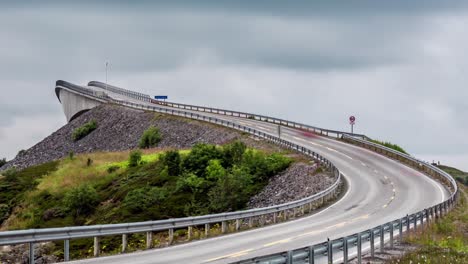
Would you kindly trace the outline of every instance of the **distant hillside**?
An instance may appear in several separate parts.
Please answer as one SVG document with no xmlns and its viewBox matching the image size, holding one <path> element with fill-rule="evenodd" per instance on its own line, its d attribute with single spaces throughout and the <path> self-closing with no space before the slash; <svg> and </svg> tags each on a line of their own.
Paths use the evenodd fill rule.
<svg viewBox="0 0 468 264">
<path fill-rule="evenodd" d="M 439 168 L 445 171 L 454 177 L 455 177 L 456 180 L 468 186 L 468 172 L 465 172 L 455 168 L 444 165 L 438 165 Z"/>
<path fill-rule="evenodd" d="M 98 151 L 122 151 L 137 148 L 139 140 L 142 134 L 148 127 L 153 126 L 158 127 L 163 137 L 157 147 L 188 148 L 198 142 L 214 144 L 222 144 L 239 137 L 240 133 L 234 130 L 206 123 L 173 116 L 135 110 L 113 105 L 102 105 L 87 112 L 64 126 L 28 150 L 22 151 L 12 160 L 2 167 L 3 170 L 13 167 L 21 169 L 59 159 L 68 156 L 71 152 L 75 154 L 84 153 L 90 153 Z M 72 136 L 73 130 L 94 119 L 97 123 L 97 128 L 81 140 L 74 142 Z"/>
</svg>

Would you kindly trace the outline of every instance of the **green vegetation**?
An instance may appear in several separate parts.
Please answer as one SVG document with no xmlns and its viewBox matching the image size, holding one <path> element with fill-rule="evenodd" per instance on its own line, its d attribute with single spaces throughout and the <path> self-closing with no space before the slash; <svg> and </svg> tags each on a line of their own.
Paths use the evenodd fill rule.
<svg viewBox="0 0 468 264">
<path fill-rule="evenodd" d="M 139 147 L 142 148 L 149 148 L 154 147 L 161 141 L 162 137 L 159 131 L 159 129 L 153 126 L 152 126 L 145 130 L 144 132 L 141 138 L 140 137 Z"/>
<path fill-rule="evenodd" d="M 66 193 L 63 202 L 64 208 L 65 208 L 72 213 L 73 217 L 77 218 L 81 216 L 86 215 L 92 212 L 97 204 L 99 200 L 98 194 L 94 188 L 88 185 L 83 185 L 72 189 Z"/>
<path fill-rule="evenodd" d="M 19 172 L 14 169 L 11 169 L 3 172 L 0 176 L 0 224 L 8 218 L 14 207 L 21 203 L 25 196 L 26 192 L 35 188 L 38 184 L 41 178 L 51 172 L 56 170 L 59 162 L 50 162 L 37 166 L 28 168 Z"/>
<path fill-rule="evenodd" d="M 135 150 L 130 153 L 128 166 L 131 167 L 136 167 L 141 163 L 142 155 L 141 151 Z"/>
<path fill-rule="evenodd" d="M 0 159 L 0 167 L 1 167 L 7 163 L 6 158 L 2 158 L 4 159 Z"/>
<path fill-rule="evenodd" d="M 413 252 L 409 253 L 398 259 L 392 259 L 387 263 L 468 263 L 468 237 L 467 233 L 468 227 L 468 188 L 460 184 L 460 193 L 459 200 L 455 208 L 445 216 L 436 222 L 433 222 L 427 227 L 424 230 L 410 236 L 406 240 L 411 244 L 417 246 L 417 250 Z M 459 171 L 453 168 L 444 166 L 440 166 L 449 173 L 454 170 Z"/>
<path fill-rule="evenodd" d="M 97 128 L 97 123 L 95 120 L 91 120 L 82 126 L 78 128 L 75 129 L 72 134 L 72 139 L 73 141 L 77 141 L 87 136 L 88 135 Z"/>
<path fill-rule="evenodd" d="M 392 149 L 403 153 L 406 154 L 408 154 L 403 148 L 396 144 L 394 144 L 390 142 L 386 142 L 373 139 L 369 140 L 374 143 L 379 144 Z"/>
<path fill-rule="evenodd" d="M 241 142 L 236 142 L 222 146 L 197 144 L 190 150 L 168 150 L 164 152 L 145 150 L 130 152 L 100 153 L 77 155 L 72 159 L 67 158 L 55 163 L 33 167 L 20 172 L 12 171 L 0 178 L 0 216 L 6 229 L 21 229 L 143 221 L 173 218 L 244 209 L 250 197 L 259 192 L 267 184 L 270 177 L 286 169 L 293 160 L 278 153 L 267 153 L 259 150 L 248 148 Z M 72 240 L 73 257 L 81 257 L 89 254 L 93 240 Z M 120 237 L 110 237 L 102 239 L 102 244 L 107 247 L 106 251 L 119 250 Z M 141 244 L 139 235 L 133 235 L 128 239 L 135 249 Z M 20 188 L 15 192 L 15 182 L 21 181 Z M 63 246 L 57 246 L 58 253 Z"/>
</svg>

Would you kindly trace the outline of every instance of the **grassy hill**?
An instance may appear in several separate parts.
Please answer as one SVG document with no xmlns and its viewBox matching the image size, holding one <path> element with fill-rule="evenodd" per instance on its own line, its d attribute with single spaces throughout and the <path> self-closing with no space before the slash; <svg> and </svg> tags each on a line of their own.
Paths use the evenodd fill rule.
<svg viewBox="0 0 468 264">
<path fill-rule="evenodd" d="M 283 153 L 250 148 L 239 140 L 222 146 L 198 143 L 191 149 L 177 150 L 173 149 L 94 153 L 71 156 L 61 160 L 47 163 L 20 171 L 11 170 L 4 172 L 0 179 L 0 215 L 3 230 L 69 226 L 143 221 L 163 219 L 239 210 L 245 208 L 250 198 L 261 191 L 268 182 L 269 178 L 285 170 L 294 160 Z M 82 257 L 88 255 L 93 242 L 88 239 L 72 240 L 73 257 Z M 103 239 L 103 245 L 109 250 L 119 250 L 119 238 L 111 237 Z M 138 248 L 139 235 L 130 236 L 130 247 Z M 61 244 L 58 242 L 54 255 L 62 255 Z"/>
<path fill-rule="evenodd" d="M 459 182 L 465 185 L 466 186 L 468 186 L 468 172 L 465 172 L 455 168 L 444 165 L 439 165 L 438 167 L 453 176 Z"/>
</svg>

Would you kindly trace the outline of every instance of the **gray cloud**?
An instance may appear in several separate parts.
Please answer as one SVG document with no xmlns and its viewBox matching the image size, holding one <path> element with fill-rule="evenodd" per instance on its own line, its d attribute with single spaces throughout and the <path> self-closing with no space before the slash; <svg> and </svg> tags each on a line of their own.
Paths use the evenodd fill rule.
<svg viewBox="0 0 468 264">
<path fill-rule="evenodd" d="M 3 4 L 0 13 L 0 30 L 5 36 L 0 43 L 0 146 L 10 158 L 18 149 L 28 147 L 65 122 L 53 90 L 55 80 L 63 79 L 78 83 L 104 79 L 104 61 L 109 60 L 111 64 L 109 79 L 111 83 L 153 94 L 164 93 L 177 101 L 243 110 L 278 116 L 334 129 L 348 129 L 347 116 L 354 113 L 358 118 L 357 130 L 375 137 L 401 143 L 414 153 L 426 155 L 466 155 L 468 125 L 465 121 L 468 111 L 466 85 L 467 81 L 468 57 L 464 51 L 468 43 L 467 33 L 468 13 L 464 1 L 378 1 L 347 1 L 339 5 L 306 1 L 293 4 L 282 1 L 229 3 L 221 1 L 201 1 L 139 2 L 133 6 L 122 0 L 111 6 L 85 2 L 81 5 L 50 1 L 29 4 Z M 43 120 L 49 124 L 35 130 L 33 139 L 16 131 L 27 126 L 28 121 Z"/>
</svg>

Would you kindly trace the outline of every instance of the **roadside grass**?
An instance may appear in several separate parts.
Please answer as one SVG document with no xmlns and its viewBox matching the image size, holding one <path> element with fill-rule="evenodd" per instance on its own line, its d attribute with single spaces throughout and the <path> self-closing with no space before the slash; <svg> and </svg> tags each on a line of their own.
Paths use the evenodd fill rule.
<svg viewBox="0 0 468 264">
<path fill-rule="evenodd" d="M 443 165 L 438 165 L 439 168 L 445 171 L 451 175 L 460 182 L 466 186 L 468 186 L 468 172 L 465 172 L 452 167 L 447 166 Z"/>
<path fill-rule="evenodd" d="M 411 244 L 417 246 L 417 250 L 406 254 L 402 257 L 397 259 L 392 259 L 386 262 L 389 263 L 468 263 L 468 188 L 459 183 L 460 193 L 459 200 L 455 208 L 445 216 L 437 221 L 432 223 L 423 230 L 411 235 L 406 238 L 406 242 Z"/>
<path fill-rule="evenodd" d="M 392 149 L 400 152 L 406 154 L 408 154 L 402 147 L 396 144 L 394 144 L 390 142 L 377 140 L 375 139 L 371 139 L 370 141 L 374 143 L 379 144 Z"/>
</svg>

